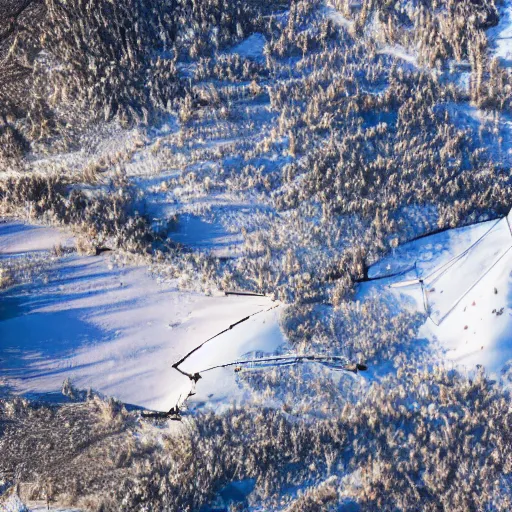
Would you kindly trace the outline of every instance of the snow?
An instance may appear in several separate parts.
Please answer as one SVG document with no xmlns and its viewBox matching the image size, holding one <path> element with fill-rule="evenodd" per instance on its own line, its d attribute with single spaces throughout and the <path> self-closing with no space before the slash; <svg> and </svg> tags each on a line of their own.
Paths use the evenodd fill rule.
<svg viewBox="0 0 512 512">
<path fill-rule="evenodd" d="M 243 57 L 254 60 L 258 61 L 264 59 L 264 48 L 267 42 L 265 36 L 259 33 L 254 33 L 246 39 L 232 49 L 232 53 L 236 53 Z"/>
<path fill-rule="evenodd" d="M 498 25 L 488 30 L 488 35 L 493 55 L 501 59 L 508 67 L 512 62 L 512 0 L 505 0 L 499 9 L 500 15 L 500 20 Z M 397 44 L 393 45 L 383 45 L 379 48 L 378 53 L 389 55 L 408 63 L 417 68 L 418 66 L 417 57 L 400 45 Z M 354 26 L 354 22 L 345 17 L 331 5 L 327 2 L 322 8 L 323 14 L 339 26 L 351 31 Z M 461 85 L 466 88 L 469 75 L 468 73 L 462 73 L 460 77 L 462 81 Z"/>
<path fill-rule="evenodd" d="M 45 503 L 41 502 L 32 502 L 25 504 L 16 493 L 9 493 L 9 495 L 4 498 L 0 497 L 0 512 L 42 512 L 50 510 L 52 512 L 80 512 L 79 509 L 64 508 L 49 506 Z"/>
<path fill-rule="evenodd" d="M 241 234 L 228 232 L 220 222 L 207 222 L 197 215 L 186 214 L 180 217 L 177 231 L 170 233 L 172 240 L 179 243 L 197 250 L 210 252 L 219 257 L 231 257 L 236 255 L 241 249 L 243 238 Z"/>
<path fill-rule="evenodd" d="M 474 369 L 476 365 L 483 365 L 490 375 L 497 375 L 512 356 L 512 235 L 507 218 L 497 221 L 491 221 L 464 228 L 447 231 L 406 244 L 371 269 L 371 275 L 380 276 L 405 269 L 404 274 L 366 283 L 359 291 L 360 296 L 371 293 L 389 294 L 399 300 L 403 307 L 425 312 L 425 305 L 431 315 L 419 333 L 420 337 L 438 343 L 443 351 L 442 358 L 462 368 Z"/>
<path fill-rule="evenodd" d="M 189 372 L 201 371 L 206 369 L 201 366 L 208 362 L 209 366 L 219 365 L 234 361 L 255 351 L 260 351 L 264 353 L 273 353 L 283 342 L 282 334 L 279 325 L 279 304 L 271 306 L 250 318 L 244 323 L 226 333 L 217 340 L 206 344 L 183 363 L 180 367 Z M 240 339 L 241 332 L 245 335 Z"/>
<path fill-rule="evenodd" d="M 172 368 L 173 364 L 205 340 L 246 316 L 275 305 L 270 299 L 263 297 L 218 296 L 207 297 L 198 293 L 180 291 L 176 282 L 159 283 L 141 267 L 113 268 L 105 256 L 83 257 L 73 254 L 60 259 L 52 268 L 49 281 L 16 287 L 2 294 L 0 304 L 0 377 L 8 380 L 16 392 L 49 398 L 61 389 L 63 381 L 68 378 L 79 388 L 91 388 L 129 403 L 157 410 L 167 411 L 190 391 L 190 380 Z M 48 228 L 28 226 L 13 228 L 13 223 L 2 223 L 0 227 L 2 254 L 17 255 L 16 251 L 29 248 L 48 249 L 62 234 Z M 257 348 L 259 339 L 241 327 L 226 343 L 228 359 L 236 353 L 235 346 Z M 217 361 L 225 348 L 221 344 L 215 353 L 204 352 L 201 367 Z"/>
<path fill-rule="evenodd" d="M 324 15 L 330 19 L 337 25 L 345 28 L 350 31 L 354 25 L 354 21 L 350 20 L 345 17 L 331 5 L 328 3 L 322 7 L 321 11 Z"/>
<path fill-rule="evenodd" d="M 488 32 L 488 36 L 491 43 L 493 54 L 504 61 L 509 65 L 512 61 L 512 0 L 506 0 L 500 8 L 500 20 L 497 26 L 492 28 Z"/>
<path fill-rule="evenodd" d="M 370 33 L 379 47 L 377 53 L 390 56 L 410 64 L 416 68 L 418 67 L 417 56 L 410 53 L 402 46 L 398 44 L 393 45 L 381 44 L 378 40 L 379 27 L 378 29 L 375 25 L 370 31 Z M 354 21 L 346 18 L 334 7 L 327 2 L 321 9 L 321 13 L 335 24 L 349 31 L 354 31 Z"/>
<path fill-rule="evenodd" d="M 20 499 L 16 494 L 13 493 L 4 499 L 0 499 L 0 512 L 25 512 L 28 510 Z"/>
<path fill-rule="evenodd" d="M 114 268 L 107 256 L 80 256 L 74 253 L 54 260 L 47 280 L 18 286 L 2 293 L 0 304 L 0 378 L 19 393 L 51 399 L 57 397 L 64 380 L 68 378 L 79 388 L 90 388 L 128 403 L 165 412 L 177 403 L 182 404 L 191 391 L 195 393 L 187 403 L 190 408 L 222 407 L 232 402 L 245 400 L 249 394 L 240 382 L 233 367 L 209 369 L 245 358 L 283 351 L 287 343 L 280 326 L 280 316 L 284 306 L 265 297 L 249 296 L 228 296 L 218 293 L 208 297 L 199 293 L 180 290 L 176 281 L 160 283 L 142 267 Z M 371 268 L 369 277 L 395 276 L 364 283 L 358 294 L 376 293 L 398 300 L 403 307 L 423 311 L 426 303 L 431 315 L 419 333 L 443 349 L 441 357 L 468 369 L 483 364 L 490 373 L 497 373 L 512 356 L 512 320 L 511 297 L 512 236 L 506 218 L 441 233 L 406 244 Z M 11 221 L 0 223 L 1 258 L 13 258 L 48 252 L 57 243 L 73 244 L 68 232 Z M 196 387 L 188 377 L 172 366 L 183 357 L 178 369 L 188 374 L 202 373 Z M 229 329 L 245 317 L 250 318 Z M 418 279 L 424 280 L 424 291 Z"/>
<path fill-rule="evenodd" d="M 188 358 L 180 365 L 180 369 L 192 374 L 199 371 L 201 378 L 194 389 L 195 394 L 188 403 L 191 408 L 195 408 L 199 405 L 218 408 L 221 404 L 228 404 L 234 400 L 240 402 L 249 398 L 237 384 L 236 374 L 233 367 L 209 369 L 215 366 L 230 363 L 256 355 L 260 357 L 267 354 L 273 354 L 285 345 L 286 341 L 281 330 L 279 321 L 282 305 L 275 303 L 219 337 L 207 343 Z"/>
<path fill-rule="evenodd" d="M 467 127 L 478 133 L 481 145 L 486 148 L 491 155 L 495 155 L 497 159 L 509 164 L 512 162 L 512 118 L 508 113 L 504 112 L 499 113 L 486 111 L 467 104 L 460 104 L 448 102 L 445 105 L 437 107 L 435 110 L 441 114 L 445 108 L 454 122 L 458 125 Z"/>
<path fill-rule="evenodd" d="M 389 55 L 405 62 L 407 62 L 415 67 L 418 67 L 417 56 L 413 55 L 407 51 L 404 47 L 398 44 L 393 45 L 383 45 L 377 52 L 381 54 Z"/>
<path fill-rule="evenodd" d="M 33 226 L 14 221 L 10 222 L 0 220 L 0 255 L 4 256 L 9 254 L 48 251 L 57 245 L 68 246 L 72 245 L 72 237 L 66 232 L 53 228 L 48 228 L 40 226 Z"/>
<path fill-rule="evenodd" d="M 467 294 L 481 280 L 485 278 L 487 272 L 491 271 L 495 264 L 499 265 L 501 260 L 510 249 L 512 242 L 510 231 L 506 222 L 501 221 L 494 225 L 465 252 L 438 268 L 432 273 L 424 278 L 424 284 L 432 318 L 439 324 L 450 312 Z M 453 286 L 454 275 L 458 280 L 464 275 L 463 282 L 458 286 Z"/>
<path fill-rule="evenodd" d="M 210 296 L 179 290 L 177 282 L 159 283 L 143 267 L 113 268 L 106 257 L 80 257 L 75 254 L 60 259 L 52 268 L 49 282 L 20 286 L 0 295 L 0 380 L 7 378 L 17 392 L 51 397 L 68 377 L 80 388 L 90 387 L 128 403 L 165 411 L 190 392 L 191 382 L 171 365 L 212 336 L 243 317 L 264 310 L 235 328 L 204 345 L 181 365 L 182 370 L 192 373 L 236 360 L 254 352 L 273 353 L 286 343 L 278 323 L 282 308 L 266 298 Z M 484 224 L 447 232 L 404 245 L 370 269 L 370 276 L 402 274 L 361 286 L 360 295 L 374 291 L 400 299 L 403 306 L 423 311 L 425 299 L 418 278 L 424 278 L 430 317 L 420 335 L 440 342 L 448 359 L 462 365 L 485 364 L 490 371 L 498 371 L 510 355 L 510 267 L 512 250 L 508 252 L 506 225 L 502 223 L 463 257 L 456 258 L 479 239 L 493 224 Z M 230 156 L 218 162 L 209 154 L 224 144 L 238 142 L 237 136 L 223 138 L 223 131 L 209 140 L 207 131 L 185 150 L 175 152 L 179 122 L 172 115 L 159 127 L 145 135 L 135 129 L 117 142 L 117 131 L 86 153 L 68 156 L 86 162 L 94 152 L 107 155 L 117 143 L 121 148 L 143 147 L 126 165 L 127 174 L 140 191 L 142 211 L 153 219 L 171 239 L 194 251 L 210 252 L 219 257 L 237 257 L 242 253 L 243 231 L 260 224 L 259 211 L 270 207 L 229 192 L 205 194 L 194 184 L 168 188 L 168 181 L 198 169 L 205 176 L 219 165 L 237 168 L 243 164 Z M 50 228 L 11 221 L 0 224 L 0 258 L 48 252 L 55 244 L 72 245 L 69 233 Z M 506 114 L 495 119 L 472 106 L 447 103 L 445 107 L 458 124 L 478 129 L 484 143 L 495 151 L 512 154 L 509 142 L 512 122 Z M 205 372 L 196 387 L 192 403 L 222 403 L 243 397 L 232 368 L 221 368 Z M 501 11 L 500 25 L 488 31 L 497 56 L 508 60 L 512 41 L 512 0 L 505 1 Z M 260 103 L 249 105 L 241 101 L 255 128 L 246 136 L 261 139 L 270 131 L 272 116 Z M 264 60 L 265 36 L 256 32 L 229 51 L 252 60 Z M 416 55 L 398 45 L 385 45 L 376 38 L 377 52 L 418 67 Z M 353 31 L 353 23 L 327 3 L 321 13 L 343 28 Z M 165 135 L 163 156 L 150 145 L 158 136 Z M 189 163 L 205 156 L 204 169 Z M 221 125 L 221 120 L 204 120 L 203 128 L 210 128 L 209 122 Z M 176 224 L 169 227 L 166 221 L 179 214 Z M 469 73 L 457 75 L 464 82 Z M 168 152 L 175 156 L 168 163 Z"/>
</svg>

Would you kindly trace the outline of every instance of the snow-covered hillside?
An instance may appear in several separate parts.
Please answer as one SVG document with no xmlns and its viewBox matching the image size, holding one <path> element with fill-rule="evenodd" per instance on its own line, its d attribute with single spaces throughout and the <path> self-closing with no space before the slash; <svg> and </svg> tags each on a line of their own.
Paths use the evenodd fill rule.
<svg viewBox="0 0 512 512">
<path fill-rule="evenodd" d="M 145 268 L 113 268 L 107 256 L 79 256 L 73 253 L 57 259 L 51 266 L 44 279 L 16 287 L 3 294 L 0 304 L 0 360 L 1 376 L 17 392 L 51 399 L 52 394 L 59 394 L 64 380 L 69 379 L 80 389 L 92 388 L 109 396 L 114 396 L 127 403 L 165 411 L 186 398 L 190 388 L 190 380 L 172 367 L 175 362 L 209 338 L 245 317 L 276 306 L 272 301 L 264 297 L 228 296 L 220 295 L 209 297 L 196 293 L 179 290 L 176 282 L 162 283 L 149 275 Z M 189 367 L 195 372 L 222 362 L 229 362 L 249 351 L 262 350 L 273 351 L 283 343 L 278 316 L 262 313 L 199 350 Z M 63 241 L 69 243 L 69 236 L 55 229 L 5 222 L 0 225 L 1 258 L 28 258 L 36 253 L 49 255 L 54 245 Z"/>
<path fill-rule="evenodd" d="M 221 295 L 210 297 L 177 289 L 176 283 L 163 283 L 152 277 L 142 267 L 114 268 L 106 256 L 80 256 L 73 253 L 56 259 L 45 277 L 32 284 L 20 285 L 3 295 L 0 311 L 0 358 L 3 376 L 14 391 L 36 396 L 57 397 L 64 380 L 69 379 L 79 388 L 91 388 L 129 403 L 159 410 L 167 410 L 178 402 L 183 403 L 191 389 L 190 379 L 171 366 L 190 352 L 194 352 L 179 366 L 185 373 L 194 374 L 218 365 L 235 362 L 248 354 L 271 354 L 286 344 L 280 326 L 280 306 L 263 297 Z M 444 352 L 439 355 L 440 361 L 450 360 L 463 367 L 474 368 L 478 363 L 496 374 L 512 356 L 512 329 L 511 291 L 512 239 L 507 218 L 437 234 L 402 246 L 370 269 L 370 282 L 360 286 L 360 298 L 373 294 L 394 295 L 406 309 L 428 310 L 429 318 L 419 335 L 439 343 Z M 72 239 L 67 233 L 52 229 L 4 221 L 0 226 L 2 258 L 16 259 L 38 254 L 48 254 L 57 243 L 71 245 Z M 203 373 L 190 404 L 225 403 L 244 397 L 231 367 Z M 194 351 L 208 339 L 249 315 L 249 319 Z"/>
<path fill-rule="evenodd" d="M 510 159 L 510 124 L 507 111 L 498 117 L 470 101 L 467 80 L 468 55 L 451 60 L 447 69 L 427 65 L 428 47 L 415 48 L 407 37 L 407 28 L 392 42 L 377 15 L 365 18 L 364 41 L 356 32 L 360 3 L 323 2 L 272 13 L 273 27 L 237 36 L 210 58 L 178 61 L 176 71 L 190 82 L 189 94 L 153 125 L 123 130 L 111 123 L 85 136 L 82 149 L 50 155 L 32 152 L 32 169 L 45 175 L 56 166 L 66 165 L 65 174 L 79 181 L 74 186 L 87 200 L 101 195 L 129 197 L 129 208 L 142 215 L 155 235 L 154 246 L 176 249 L 172 257 L 200 254 L 211 266 L 205 274 L 217 272 L 227 286 L 240 282 L 287 301 L 324 302 L 330 297 L 332 277 L 341 273 L 352 286 L 360 267 L 348 268 L 342 254 L 361 244 L 370 260 L 396 244 L 381 226 L 384 218 L 376 205 L 389 199 L 388 187 L 371 189 L 364 198 L 350 185 L 371 169 L 367 182 L 382 183 L 380 167 L 399 170 L 386 178 L 390 184 L 404 180 L 402 202 L 409 205 L 414 188 L 432 189 L 420 216 L 409 216 L 414 209 L 398 207 L 385 216 L 395 240 L 409 239 L 447 221 L 440 217 L 438 183 L 475 182 L 473 196 L 494 188 L 501 175 L 479 170 L 487 161 L 487 154 L 504 166 Z M 46 258 L 54 245 L 73 246 L 68 233 L 9 222 L 0 225 L 2 259 L 30 259 L 35 270 L 38 257 L 45 272 L 32 274 L 1 297 L 0 354 L 4 377 L 17 392 L 49 395 L 68 377 L 79 387 L 90 387 L 137 405 L 166 410 L 190 392 L 190 380 L 171 365 L 213 335 L 246 316 L 265 311 L 193 353 L 182 368 L 189 374 L 259 351 L 272 353 L 284 343 L 279 317 L 284 308 L 263 297 L 226 297 L 216 291 L 209 297 L 181 289 L 177 280 L 152 278 L 144 267 L 113 268 L 108 256 L 86 257 L 72 253 Z M 416 266 L 399 280 L 423 278 L 423 296 L 416 285 L 387 287 L 386 279 L 362 286 L 361 295 L 374 288 L 379 296 L 391 293 L 427 309 L 430 317 L 420 335 L 439 340 L 450 358 L 472 366 L 477 360 L 496 371 L 500 357 L 507 358 L 507 270 L 511 253 L 506 253 L 508 232 L 503 222 L 451 231 L 402 246 L 370 269 L 370 276 Z M 418 128 L 405 128 L 426 96 L 434 98 L 428 114 L 430 131 L 421 126 L 425 139 L 415 141 L 431 159 L 426 166 L 409 160 L 415 152 L 400 141 Z M 218 369 L 196 386 L 196 403 L 206 402 L 215 392 L 226 399 L 236 386 L 232 370 Z M 505 60 L 510 26 L 510 2 L 501 5 L 499 24 L 487 30 L 491 52 Z M 332 184 L 330 175 L 351 168 L 349 157 L 362 169 Z M 406 17 L 415 18 L 411 6 L 397 6 L 397 31 Z M 442 190 L 447 204 L 455 200 L 459 183 Z M 417 103 L 407 115 L 407 96 L 394 105 L 405 89 Z M 478 181 L 466 178 L 466 162 L 472 162 Z M 486 236 L 461 258 L 460 253 L 488 230 Z M 409 169 L 438 169 L 408 182 L 417 174 Z M 315 109 L 302 103 L 309 93 L 315 97 Z M 401 72 L 391 79 L 385 71 L 399 66 Z M 308 131 L 298 140 L 294 131 L 306 125 Z M 497 293 L 487 298 L 484 290 L 496 288 Z M 302 37 L 300 52 L 293 45 Z M 365 77 L 361 66 L 373 70 Z M 416 83 L 415 73 L 425 73 Z"/>
<path fill-rule="evenodd" d="M 512 104 L 512 0 L 375 1 L 371 0 L 9 0 L 0 4 L 0 506 L 21 512 L 26 502 L 41 511 L 46 499 L 55 510 L 148 511 L 278 510 L 282 512 L 352 510 L 510 511 L 512 340 L 512 211 Z"/>
<path fill-rule="evenodd" d="M 420 336 L 438 343 L 442 351 L 439 356 L 440 361 L 451 362 L 459 367 L 474 370 L 477 365 L 481 365 L 491 374 L 498 375 L 512 356 L 512 234 L 508 218 L 491 221 L 461 229 L 451 230 L 406 244 L 397 249 L 394 254 L 384 259 L 370 269 L 370 278 L 379 278 L 361 286 L 361 294 L 375 293 L 395 296 L 405 308 L 412 308 L 428 314 L 428 320 L 420 331 Z M 390 279 L 384 276 L 395 274 Z"/>
</svg>

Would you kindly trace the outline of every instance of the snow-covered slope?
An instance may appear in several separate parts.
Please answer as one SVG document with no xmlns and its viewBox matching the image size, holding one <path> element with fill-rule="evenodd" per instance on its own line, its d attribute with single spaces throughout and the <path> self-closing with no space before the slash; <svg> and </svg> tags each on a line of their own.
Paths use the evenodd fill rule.
<svg viewBox="0 0 512 512">
<path fill-rule="evenodd" d="M 196 393 L 188 404 L 194 408 L 208 403 L 213 406 L 244 398 L 244 389 L 239 386 L 233 367 L 208 370 L 214 366 L 231 363 L 249 354 L 273 353 L 286 343 L 279 322 L 282 306 L 264 297 L 216 295 L 211 297 L 179 290 L 176 283 L 162 283 L 152 278 L 143 267 L 113 268 L 107 256 L 85 257 L 73 253 L 58 259 L 45 279 L 29 285 L 21 285 L 3 293 L 0 308 L 0 367 L 2 379 L 17 392 L 41 395 L 47 399 L 59 391 L 67 377 L 79 388 L 92 388 L 126 402 L 158 410 L 167 410 L 187 397 L 192 389 Z M 372 293 L 395 296 L 404 307 L 428 311 L 429 318 L 419 334 L 433 341 L 437 340 L 444 351 L 443 357 L 468 368 L 481 364 L 490 372 L 498 372 L 512 356 L 512 318 L 511 299 L 512 237 L 507 219 L 503 219 L 433 235 L 405 245 L 371 268 L 369 277 L 396 276 L 374 280 L 361 286 L 359 297 Z M 70 235 L 57 230 L 4 222 L 0 227 L 1 258 L 20 258 L 34 253 L 45 254 L 57 243 L 71 244 Z M 200 372 L 202 377 L 195 387 L 186 375 L 173 368 L 173 364 L 184 358 L 179 370 L 191 374 Z M 247 320 L 229 329 L 231 325 L 249 316 Z"/>
<path fill-rule="evenodd" d="M 448 231 L 418 240 L 400 247 L 394 254 L 380 262 L 371 269 L 371 276 L 378 277 L 403 272 L 399 275 L 365 283 L 360 291 L 361 295 L 372 293 L 391 294 L 399 299 L 404 306 L 427 312 L 429 316 L 419 335 L 439 342 L 446 359 L 470 370 L 480 364 L 490 373 L 497 374 L 512 357 L 512 236 L 509 223 L 505 218 L 464 228 Z"/>
<path fill-rule="evenodd" d="M 488 32 L 493 48 L 493 52 L 495 56 L 501 59 L 508 65 L 512 64 L 512 2 L 509 0 L 505 0 L 500 8 L 500 20 L 497 26 L 492 28 Z"/>
<path fill-rule="evenodd" d="M 19 255 L 28 252 L 43 252 L 48 251 L 58 244 L 69 246 L 73 245 L 72 237 L 66 232 L 53 228 L 49 228 L 42 226 L 35 226 L 19 222 L 8 222 L 0 220 L 0 256 L 5 257 L 11 255 Z"/>
<path fill-rule="evenodd" d="M 195 393 L 187 403 L 192 408 L 201 407 L 205 405 L 216 408 L 223 404 L 228 404 L 235 400 L 239 402 L 249 399 L 248 392 L 238 384 L 236 373 L 233 366 L 225 367 L 221 366 L 243 359 L 258 357 L 268 354 L 272 354 L 285 343 L 279 322 L 281 307 L 277 304 L 271 306 L 263 312 L 255 315 L 243 323 L 215 339 L 210 341 L 191 355 L 180 365 L 180 369 L 192 374 L 196 372 L 200 372 L 201 378 L 193 389 Z"/>
<path fill-rule="evenodd" d="M 154 409 L 167 410 L 188 394 L 191 384 L 188 378 L 172 368 L 173 364 L 204 341 L 242 318 L 274 306 L 272 301 L 264 297 L 217 296 L 207 297 L 197 293 L 180 291 L 175 283 L 159 283 L 142 268 L 113 268 L 106 256 L 84 257 L 72 254 L 60 259 L 52 268 L 48 281 L 17 287 L 3 293 L 0 305 L 0 376 L 18 392 L 48 395 L 59 390 L 67 377 L 79 388 L 92 388 L 126 402 Z M 271 348 L 265 336 L 257 337 L 255 319 L 248 330 L 242 326 L 217 344 L 196 353 L 194 372 L 216 364 L 225 357 L 230 360 L 250 350 Z M 29 250 L 48 251 L 62 235 L 56 230 L 5 223 L 0 225 L 1 257 L 18 257 Z M 275 335 L 273 347 L 282 344 L 277 316 L 262 316 L 261 324 Z"/>
</svg>

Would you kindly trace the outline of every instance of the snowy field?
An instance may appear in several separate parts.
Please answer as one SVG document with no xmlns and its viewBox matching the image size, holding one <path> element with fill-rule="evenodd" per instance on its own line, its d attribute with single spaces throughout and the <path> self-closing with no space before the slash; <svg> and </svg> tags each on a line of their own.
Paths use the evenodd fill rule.
<svg viewBox="0 0 512 512">
<path fill-rule="evenodd" d="M 54 261 L 46 279 L 15 287 L 3 294 L 0 304 L 0 376 L 17 392 L 48 399 L 57 398 L 64 380 L 69 378 L 79 389 L 92 388 L 109 396 L 114 396 L 126 403 L 158 410 L 166 411 L 185 398 L 190 390 L 190 380 L 171 367 L 174 363 L 206 340 L 242 318 L 276 306 L 272 301 L 264 297 L 226 296 L 220 295 L 209 297 L 196 293 L 180 291 L 175 283 L 160 283 L 149 275 L 143 267 L 113 268 L 107 256 L 81 256 L 71 254 Z M 262 313 L 196 352 L 188 367 L 195 372 L 255 350 L 273 351 L 284 342 L 277 313 Z M 0 226 L 1 258 L 21 258 L 37 253 L 48 254 L 56 243 L 70 242 L 68 235 L 57 230 L 4 221 Z M 215 393 L 215 387 L 210 387 L 208 394 Z"/>
</svg>

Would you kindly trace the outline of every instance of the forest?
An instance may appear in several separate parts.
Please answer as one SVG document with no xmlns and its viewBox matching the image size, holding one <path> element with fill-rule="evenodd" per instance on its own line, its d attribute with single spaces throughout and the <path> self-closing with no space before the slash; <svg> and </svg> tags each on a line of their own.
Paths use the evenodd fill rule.
<svg viewBox="0 0 512 512">
<path fill-rule="evenodd" d="M 506 0 L 329 0 L 0 0 L 0 217 L 70 230 L 76 241 L 75 248 L 54 247 L 50 257 L 0 259 L 0 297 L 18 286 L 52 279 L 51 263 L 72 254 L 95 256 L 108 250 L 115 266 L 141 265 L 160 280 L 176 280 L 179 288 L 207 294 L 237 290 L 260 294 L 286 305 L 280 324 L 291 352 L 341 355 L 376 369 L 365 382 L 345 375 L 334 377 L 328 369 L 302 366 L 239 373 L 236 381 L 251 393 L 251 400 L 219 410 L 185 414 L 179 426 L 141 417 L 140 411 L 100 393 L 63 386 L 68 398 L 56 405 L 16 395 L 0 370 L 0 511 L 4 500 L 41 500 L 70 510 L 119 511 L 281 510 L 286 511 L 427 511 L 512 510 L 512 450 L 509 366 L 496 378 L 480 367 L 467 372 L 451 364 L 422 338 L 427 311 L 413 311 L 377 294 L 361 298 L 359 285 L 368 281 L 371 266 L 419 238 L 505 217 L 512 207 L 511 139 L 512 81 L 510 62 L 494 54 L 493 32 L 505 21 Z M 189 216 L 217 226 L 234 239 L 233 246 L 201 250 L 176 235 Z"/>
</svg>

